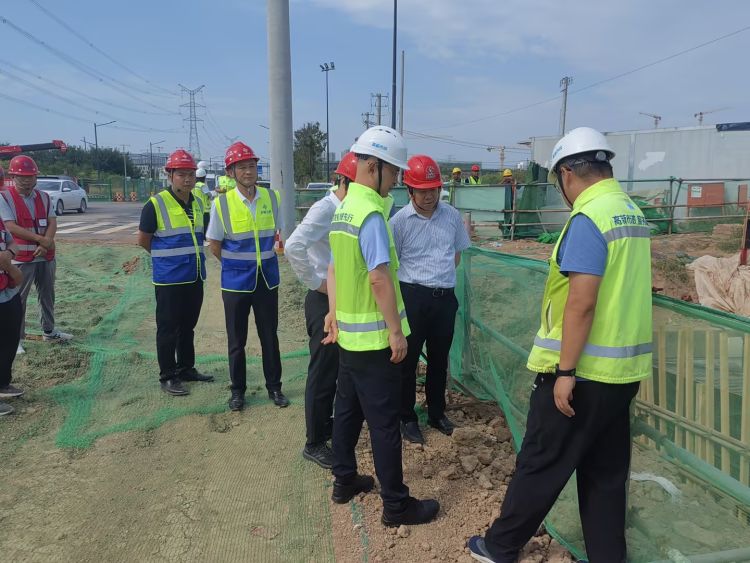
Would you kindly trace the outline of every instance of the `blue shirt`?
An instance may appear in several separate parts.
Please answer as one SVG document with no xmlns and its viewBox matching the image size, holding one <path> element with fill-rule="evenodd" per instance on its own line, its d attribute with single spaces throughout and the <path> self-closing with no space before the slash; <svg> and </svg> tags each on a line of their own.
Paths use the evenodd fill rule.
<svg viewBox="0 0 750 563">
<path fill-rule="evenodd" d="M 382 264 L 390 264 L 390 244 L 386 224 L 382 215 L 375 212 L 366 217 L 360 229 L 358 240 L 363 257 L 367 266 L 368 271 L 372 271 Z M 333 262 L 333 253 L 331 253 L 331 262 Z"/>
<path fill-rule="evenodd" d="M 571 272 L 603 276 L 605 270 L 608 252 L 607 243 L 602 234 L 590 218 L 582 214 L 574 216 L 560 243 L 557 256 L 557 262 L 563 275 L 566 275 Z"/>
<path fill-rule="evenodd" d="M 434 288 L 453 288 L 456 284 L 455 255 L 472 246 L 459 211 L 446 203 L 440 201 L 430 218 L 417 213 L 411 202 L 397 212 L 390 222 L 400 266 L 398 272 L 399 281 L 416 284 Z"/>
</svg>

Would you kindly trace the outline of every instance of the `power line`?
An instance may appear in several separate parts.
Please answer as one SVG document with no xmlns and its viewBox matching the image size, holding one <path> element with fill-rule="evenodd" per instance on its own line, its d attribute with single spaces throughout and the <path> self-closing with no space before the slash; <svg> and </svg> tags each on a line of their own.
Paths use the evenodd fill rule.
<svg viewBox="0 0 750 563">
<path fill-rule="evenodd" d="M 153 87 L 173 97 L 177 97 L 177 94 L 155 84 L 115 59 L 95 45 L 89 40 L 60 18 L 41 5 L 35 0 L 28 0 L 44 13 L 82 41 L 94 50 L 114 64 Z M 163 96 L 164 94 L 153 93 L 153 95 L 159 95 Z"/>
<path fill-rule="evenodd" d="M 134 87 L 109 76 L 53 47 L 35 36 L 19 27 L 3 16 L 0 16 L 0 21 L 8 26 L 31 41 L 37 44 L 80 71 L 90 76 L 99 82 L 105 84 L 119 93 L 123 94 L 141 103 L 145 104 L 162 111 L 170 111 L 164 108 L 142 99 L 130 92 Z M 141 91 L 142 94 L 148 95 L 150 94 Z"/>
<path fill-rule="evenodd" d="M 48 108 L 4 93 L 0 91 L 0 97 L 4 98 L 19 104 L 31 107 L 35 109 L 69 119 L 75 120 L 89 124 L 91 124 L 92 120 L 84 117 L 69 114 Z M 172 129 L 172 130 L 148 128 L 136 128 L 124 127 L 116 125 L 109 125 L 112 128 L 128 131 L 141 132 L 158 132 L 177 133 L 180 131 Z"/>
<path fill-rule="evenodd" d="M 575 94 L 630 75 L 670 60 L 744 32 L 750 30 L 750 25 L 731 32 L 662 58 L 608 78 L 587 85 L 569 92 L 569 94 Z M 432 128 L 429 130 L 445 129 L 475 123 L 508 115 L 529 109 L 552 102 L 561 98 L 561 94 L 550 98 L 515 108 L 506 111 L 456 123 Z"/>
<path fill-rule="evenodd" d="M 18 72 L 31 76 L 40 81 L 69 92 L 86 98 L 99 103 L 118 109 L 126 111 L 148 115 L 173 116 L 178 114 L 178 112 L 154 112 L 135 108 L 115 103 L 92 95 L 82 91 L 41 76 L 3 59 L 0 59 L 0 64 L 11 68 Z"/>
<path fill-rule="evenodd" d="M 114 119 L 122 123 L 128 124 L 135 127 L 146 129 L 149 129 L 142 125 L 119 117 L 111 114 L 101 112 L 86 106 L 62 95 L 51 91 L 30 82 L 21 77 L 0 68 L 0 74 L 3 74 L 20 83 L 44 93 L 50 96 L 58 99 L 91 113 L 111 119 Z"/>
<path fill-rule="evenodd" d="M 484 143 L 480 143 L 472 141 L 465 141 L 448 137 L 432 135 L 405 130 L 404 132 L 408 137 L 416 139 L 434 141 L 463 147 L 479 149 L 493 149 L 498 146 Z M 505 152 L 530 152 L 530 149 L 517 148 L 513 147 L 506 147 Z"/>
</svg>

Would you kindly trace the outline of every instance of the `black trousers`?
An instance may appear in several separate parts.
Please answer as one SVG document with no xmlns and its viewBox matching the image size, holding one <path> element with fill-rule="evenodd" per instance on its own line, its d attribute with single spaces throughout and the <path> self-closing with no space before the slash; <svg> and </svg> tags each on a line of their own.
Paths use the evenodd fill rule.
<svg viewBox="0 0 750 563">
<path fill-rule="evenodd" d="M 199 318 L 203 300 L 203 281 L 198 279 L 195 283 L 161 286 L 155 286 L 156 304 L 156 320 L 157 330 L 156 337 L 157 357 L 160 370 L 160 380 L 164 381 L 174 377 L 179 377 L 180 372 L 194 367 L 195 361 L 194 336 L 194 330 Z"/>
<path fill-rule="evenodd" d="M 554 403 L 553 391 L 555 379 L 553 375 L 538 374 L 530 401 L 526 433 L 517 460 L 515 474 L 507 490 L 500 517 L 493 522 L 485 537 L 485 545 L 496 561 L 514 563 L 519 552 L 536 531 L 572 474 L 576 471 L 580 515 L 588 558 L 591 563 L 618 563 L 626 561 L 625 527 L 626 503 L 626 486 L 629 472 L 631 448 L 630 425 L 630 403 L 638 391 L 639 383 L 616 385 L 590 381 L 580 382 L 574 388 L 572 405 L 576 416 L 569 418 L 560 413 Z"/>
<path fill-rule="evenodd" d="M 377 351 L 355 352 L 339 349 L 339 359 L 338 389 L 336 393 L 332 448 L 334 453 L 333 474 L 339 482 L 346 483 L 357 475 L 357 466 L 355 450 L 362 427 L 363 419 L 367 421 L 370 434 L 376 475 L 380 483 L 384 510 L 396 512 L 403 510 L 410 491 L 403 482 L 402 461 L 402 447 L 399 423 L 402 365 L 390 363 L 391 349 Z"/>
<path fill-rule="evenodd" d="M 332 436 L 332 417 L 339 367 L 339 349 L 337 344 L 323 345 L 321 342 L 324 337 L 324 319 L 329 310 L 328 295 L 312 290 L 307 293 L 304 307 L 310 354 L 305 393 L 305 409 L 307 445 L 311 446 L 326 442 Z"/>
<path fill-rule="evenodd" d="M 278 324 L 278 288 L 269 289 L 261 277 L 253 293 L 222 291 L 228 339 L 228 348 L 231 389 L 245 393 L 246 389 L 246 355 L 245 348 L 247 341 L 250 310 L 254 313 L 255 323 L 261 347 L 263 371 L 268 391 L 280 391 L 282 370 L 277 332 Z"/>
<path fill-rule="evenodd" d="M 456 313 L 458 309 L 458 303 L 453 290 L 438 289 L 434 290 L 420 285 L 401 283 L 400 285 L 411 333 L 407 338 L 409 351 L 403 364 L 401 418 L 404 423 L 418 421 L 414 408 L 416 400 L 416 372 L 421 351 L 426 343 L 428 361 L 425 388 L 429 419 L 438 420 L 444 415 L 446 403 L 445 399 L 448 359 L 453 339 Z"/>
<path fill-rule="evenodd" d="M 16 294 L 11 300 L 0 304 L 0 387 L 8 386 L 11 382 L 12 378 L 12 365 L 15 358 L 20 338 L 20 329 L 23 311 L 20 294 Z"/>
</svg>

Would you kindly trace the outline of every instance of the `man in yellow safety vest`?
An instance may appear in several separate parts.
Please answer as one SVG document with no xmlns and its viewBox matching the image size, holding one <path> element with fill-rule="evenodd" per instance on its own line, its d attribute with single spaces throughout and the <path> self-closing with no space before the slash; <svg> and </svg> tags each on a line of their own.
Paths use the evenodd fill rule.
<svg viewBox="0 0 750 563">
<path fill-rule="evenodd" d="M 484 538 L 475 535 L 468 541 L 472 556 L 482 562 L 515 562 L 521 549 L 536 531 L 572 474 L 576 472 L 580 515 L 588 560 L 593 563 L 626 562 L 625 524 L 627 483 L 630 460 L 630 405 L 639 388 L 639 382 L 652 374 L 652 320 L 650 230 L 642 213 L 614 180 L 610 160 L 615 156 L 603 134 L 590 128 L 582 127 L 569 132 L 553 147 L 549 182 L 557 185 L 572 212 L 553 253 L 541 310 L 541 324 L 526 366 L 537 374 L 530 401 L 526 433 L 517 460 L 516 471 L 506 493 L 500 517 L 494 521 Z"/>
</svg>

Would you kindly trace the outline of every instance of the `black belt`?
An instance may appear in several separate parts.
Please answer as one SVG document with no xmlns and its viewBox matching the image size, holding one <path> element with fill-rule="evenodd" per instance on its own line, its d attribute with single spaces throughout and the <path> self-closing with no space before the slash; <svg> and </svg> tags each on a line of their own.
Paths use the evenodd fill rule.
<svg viewBox="0 0 750 563">
<path fill-rule="evenodd" d="M 434 288 L 417 284 L 402 282 L 400 284 L 414 290 L 416 290 L 425 293 L 429 293 L 433 297 L 438 298 L 443 297 L 450 296 L 454 295 L 454 288 Z"/>
</svg>

